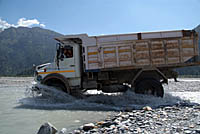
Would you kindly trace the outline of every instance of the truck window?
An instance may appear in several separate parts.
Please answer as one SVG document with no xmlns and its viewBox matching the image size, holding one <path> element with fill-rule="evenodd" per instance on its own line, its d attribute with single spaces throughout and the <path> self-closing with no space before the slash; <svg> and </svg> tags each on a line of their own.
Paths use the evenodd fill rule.
<svg viewBox="0 0 200 134">
<path fill-rule="evenodd" d="M 67 58 L 72 58 L 73 56 L 73 47 L 69 46 L 65 46 L 64 49 L 63 54 L 64 52 L 64 57 Z"/>
</svg>

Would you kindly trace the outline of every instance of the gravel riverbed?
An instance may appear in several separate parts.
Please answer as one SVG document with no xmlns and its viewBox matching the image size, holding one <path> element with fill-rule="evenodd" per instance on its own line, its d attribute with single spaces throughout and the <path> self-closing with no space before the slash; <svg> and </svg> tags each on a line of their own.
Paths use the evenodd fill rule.
<svg viewBox="0 0 200 134">
<path fill-rule="evenodd" d="M 73 132 L 71 133 L 76 134 L 89 134 L 93 133 L 102 134 L 102 133 L 109 134 L 135 134 L 141 133 L 148 134 L 183 134 L 200 133 L 200 106 L 198 105 L 191 106 L 187 105 L 181 105 L 177 106 L 174 106 L 164 107 L 153 109 L 150 108 L 152 107 L 145 107 L 141 110 L 133 110 L 129 112 L 121 112 L 113 117 L 109 117 L 103 121 L 92 123 L 86 124 L 82 126 Z"/>
<path fill-rule="evenodd" d="M 93 123 L 84 124 L 84 125 L 71 132 L 71 134 L 92 134 L 90 133 L 99 134 L 139 134 L 168 134 L 193 134 L 200 133 L 200 113 L 199 96 L 198 98 L 200 84 L 200 80 L 194 80 L 181 79 L 181 81 L 177 83 L 170 81 L 168 87 L 164 86 L 169 90 L 166 92 L 178 95 L 184 98 L 180 103 L 155 107 L 148 106 L 148 105 L 138 109 L 132 108 L 126 109 L 118 113 L 118 114 L 107 117 L 105 120 Z M 194 101 L 190 101 L 191 97 Z M 184 92 L 188 92 L 185 95 Z"/>
</svg>

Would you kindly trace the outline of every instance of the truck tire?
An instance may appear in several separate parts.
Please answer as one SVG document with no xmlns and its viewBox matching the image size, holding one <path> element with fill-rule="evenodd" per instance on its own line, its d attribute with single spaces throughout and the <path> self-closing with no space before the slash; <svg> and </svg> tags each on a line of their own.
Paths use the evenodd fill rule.
<svg viewBox="0 0 200 134">
<path fill-rule="evenodd" d="M 60 83 L 62 82 L 56 83 L 48 82 L 48 81 L 44 83 L 45 85 L 55 87 L 56 89 L 61 90 L 67 93 L 66 89 L 64 85 L 65 84 Z"/>
<path fill-rule="evenodd" d="M 69 84 L 66 78 L 60 74 L 52 74 L 48 75 L 40 82 L 45 85 L 54 87 L 58 89 L 59 90 L 61 90 L 69 94 L 71 94 L 71 93 L 70 89 Z"/>
<path fill-rule="evenodd" d="M 135 88 L 135 93 L 139 94 L 143 94 L 152 95 L 158 97 L 163 97 L 164 95 L 164 90 L 162 85 L 158 80 L 152 79 L 143 79 L 136 83 Z"/>
</svg>

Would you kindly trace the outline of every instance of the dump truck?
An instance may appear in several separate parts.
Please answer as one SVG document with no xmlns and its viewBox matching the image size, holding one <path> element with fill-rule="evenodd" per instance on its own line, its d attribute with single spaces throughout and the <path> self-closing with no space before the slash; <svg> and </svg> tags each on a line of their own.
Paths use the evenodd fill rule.
<svg viewBox="0 0 200 134">
<path fill-rule="evenodd" d="M 35 80 L 39 83 L 55 87 L 73 96 L 77 91 L 98 90 L 106 93 L 123 92 L 130 88 L 134 92 L 140 94 L 145 94 L 160 97 L 164 97 L 164 90 L 162 84 L 167 83 L 169 78 L 177 77 L 177 73 L 173 69 L 183 67 L 199 65 L 198 57 L 199 53 L 198 47 L 198 34 L 193 30 L 178 30 L 174 31 L 149 32 L 143 33 L 119 34 L 111 35 L 89 36 L 85 34 L 68 35 L 55 38 L 58 41 L 57 46 L 56 54 L 54 62 L 36 66 L 35 73 Z"/>
</svg>

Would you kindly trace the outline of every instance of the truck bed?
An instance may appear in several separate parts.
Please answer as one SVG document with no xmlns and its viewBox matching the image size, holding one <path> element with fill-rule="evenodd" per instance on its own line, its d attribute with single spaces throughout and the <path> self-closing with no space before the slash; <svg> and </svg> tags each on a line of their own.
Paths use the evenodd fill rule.
<svg viewBox="0 0 200 134">
<path fill-rule="evenodd" d="M 187 66 L 186 62 L 191 59 L 195 56 L 198 56 L 198 38 L 197 34 L 193 31 L 170 31 L 166 32 L 143 33 L 135 34 L 118 35 L 102 36 L 96 36 L 96 44 L 92 46 L 85 46 L 85 60 L 86 70 L 101 69 L 106 70 L 111 68 L 122 69 L 127 67 L 132 68 L 141 68 L 145 66 L 163 67 L 167 67 L 169 66 L 173 67 L 180 66 Z"/>
</svg>

